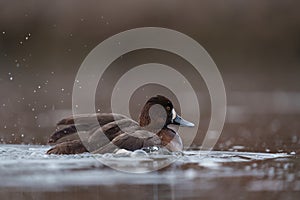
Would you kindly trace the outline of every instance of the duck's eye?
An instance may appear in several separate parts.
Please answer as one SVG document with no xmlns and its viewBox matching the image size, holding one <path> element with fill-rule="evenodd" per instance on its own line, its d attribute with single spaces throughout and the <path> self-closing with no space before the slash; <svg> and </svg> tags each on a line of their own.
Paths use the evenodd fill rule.
<svg viewBox="0 0 300 200">
<path fill-rule="evenodd" d="M 167 111 L 170 111 L 171 109 L 168 105 L 166 108 Z"/>
</svg>

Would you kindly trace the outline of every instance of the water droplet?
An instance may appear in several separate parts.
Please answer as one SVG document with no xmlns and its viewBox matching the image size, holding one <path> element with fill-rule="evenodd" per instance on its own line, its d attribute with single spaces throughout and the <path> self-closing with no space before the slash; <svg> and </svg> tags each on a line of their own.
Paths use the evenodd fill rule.
<svg viewBox="0 0 300 200">
<path fill-rule="evenodd" d="M 23 42 L 22 41 L 19 42 L 22 46 Z"/>
<path fill-rule="evenodd" d="M 38 92 L 34 89 L 33 92 L 34 93 Z"/>
<path fill-rule="evenodd" d="M 38 89 L 42 88 L 40 87 L 42 86 L 38 85 Z"/>
<path fill-rule="evenodd" d="M 30 38 L 27 36 L 26 35 L 25 40 L 28 40 Z"/>
<path fill-rule="evenodd" d="M 4 31 L 2 32 L 3 36 L 6 32 Z"/>
<path fill-rule="evenodd" d="M 8 78 L 12 81 L 13 79 L 13 77 Z"/>
<path fill-rule="evenodd" d="M 21 134 L 22 139 L 24 136 L 24 134 Z"/>
<path fill-rule="evenodd" d="M 66 89 L 62 88 L 61 87 L 61 91 L 64 91 Z"/>
<path fill-rule="evenodd" d="M 33 111 L 35 111 L 35 108 L 30 109 Z"/>
</svg>

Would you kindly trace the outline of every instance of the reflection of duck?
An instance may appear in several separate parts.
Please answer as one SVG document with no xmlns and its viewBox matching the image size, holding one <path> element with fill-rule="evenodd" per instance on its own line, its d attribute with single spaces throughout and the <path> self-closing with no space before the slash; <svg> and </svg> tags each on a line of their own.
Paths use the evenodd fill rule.
<svg viewBox="0 0 300 200">
<path fill-rule="evenodd" d="M 80 131 L 85 130 L 89 135 L 87 143 L 77 140 L 69 141 L 58 144 L 46 152 L 49 154 L 73 154 L 91 151 L 98 153 L 103 153 L 112 152 L 119 148 L 133 151 L 139 149 L 156 146 L 160 147 L 164 147 L 171 151 L 182 151 L 183 145 L 180 136 L 172 129 L 167 126 L 171 124 L 192 127 L 194 124 L 183 119 L 178 115 L 176 113 L 170 100 L 163 96 L 158 95 L 158 96 L 150 98 L 146 103 L 142 110 L 139 121 L 139 124 L 128 117 L 119 114 L 107 113 L 101 113 L 95 114 L 98 121 L 96 125 L 94 121 L 95 115 L 82 115 L 77 116 L 64 119 L 59 122 L 58 125 L 66 125 L 69 127 L 56 131 L 50 138 L 49 143 L 53 143 L 63 137 L 77 132 L 76 126 Z"/>
</svg>

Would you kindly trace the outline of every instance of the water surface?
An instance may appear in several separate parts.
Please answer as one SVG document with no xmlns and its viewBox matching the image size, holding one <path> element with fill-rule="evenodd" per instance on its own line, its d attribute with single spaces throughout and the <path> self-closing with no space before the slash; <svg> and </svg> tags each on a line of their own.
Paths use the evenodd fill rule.
<svg viewBox="0 0 300 200">
<path fill-rule="evenodd" d="M 218 151 L 207 152 L 203 151 L 184 151 L 184 154 L 135 156 L 129 155 L 95 155 L 88 153 L 77 155 L 46 155 L 45 153 L 49 146 L 29 145 L 0 145 L 0 178 L 0 199 L 26 199 L 39 198 L 51 199 L 59 196 L 68 199 L 86 198 L 99 199 L 113 198 L 132 199 L 173 199 L 185 198 L 194 199 L 205 198 L 214 199 L 222 194 L 222 199 L 231 199 L 237 197 L 250 200 L 254 198 L 265 199 L 266 195 L 271 199 L 296 199 L 300 194 L 300 160 L 294 155 L 283 153 L 265 153 Z M 172 164 L 158 171 L 147 173 L 128 173 L 115 170 L 102 164 L 99 160 L 105 158 L 107 162 L 120 166 L 125 166 L 138 169 L 142 167 L 146 167 L 145 163 L 151 163 L 177 157 Z"/>
</svg>

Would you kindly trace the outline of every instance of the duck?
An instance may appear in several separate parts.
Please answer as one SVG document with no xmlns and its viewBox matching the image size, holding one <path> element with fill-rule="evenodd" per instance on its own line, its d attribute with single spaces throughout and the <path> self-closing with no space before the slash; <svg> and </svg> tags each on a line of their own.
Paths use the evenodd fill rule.
<svg viewBox="0 0 300 200">
<path fill-rule="evenodd" d="M 186 127 L 194 127 L 193 123 L 186 120 L 176 113 L 175 109 L 171 101 L 166 97 L 158 94 L 157 96 L 151 97 L 145 104 L 141 111 L 138 122 L 122 114 L 110 113 L 81 114 L 62 119 L 57 124 L 57 129 L 50 137 L 48 143 L 51 144 L 56 144 L 46 152 L 48 154 L 78 154 L 87 152 L 103 154 L 106 153 L 112 153 L 122 149 L 129 151 L 133 151 L 141 149 L 163 148 L 171 152 L 183 151 L 183 144 L 180 136 L 173 127 L 170 128 L 169 125 L 174 125 Z M 81 138 L 63 142 L 57 144 L 56 143 L 62 138 L 79 132 L 77 128 L 84 132 L 86 139 Z M 94 123 L 96 118 L 98 123 Z"/>
</svg>

